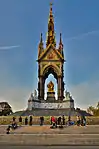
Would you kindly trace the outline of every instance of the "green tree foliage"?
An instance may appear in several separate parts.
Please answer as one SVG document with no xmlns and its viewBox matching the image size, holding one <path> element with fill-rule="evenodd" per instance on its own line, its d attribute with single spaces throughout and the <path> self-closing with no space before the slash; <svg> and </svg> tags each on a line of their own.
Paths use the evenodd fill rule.
<svg viewBox="0 0 99 149">
<path fill-rule="evenodd" d="M 2 107 L 0 111 L 0 116 L 6 116 L 11 114 L 12 112 L 13 114 L 11 106 L 6 102 L 1 102 L 1 107 Z M 3 104 L 3 108 L 2 106 Z"/>
<path fill-rule="evenodd" d="M 98 102 L 96 107 L 90 106 L 87 110 L 87 112 L 95 116 L 99 116 L 99 102 Z"/>
</svg>

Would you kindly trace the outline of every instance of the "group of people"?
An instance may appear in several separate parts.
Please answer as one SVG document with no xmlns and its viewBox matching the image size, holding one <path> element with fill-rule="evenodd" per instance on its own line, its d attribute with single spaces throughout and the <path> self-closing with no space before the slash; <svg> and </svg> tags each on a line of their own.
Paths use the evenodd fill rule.
<svg viewBox="0 0 99 149">
<path fill-rule="evenodd" d="M 10 129 L 14 129 L 18 128 L 17 121 L 16 123 L 16 118 L 14 117 L 13 116 L 11 125 L 8 125 L 7 130 L 7 132 L 5 133 L 9 134 L 10 133 Z M 33 120 L 32 116 L 29 117 L 29 121 L 28 123 L 28 118 L 26 116 L 25 121 L 25 125 L 29 125 L 27 124 L 32 125 L 32 118 Z M 19 126 L 23 125 L 22 124 L 22 117 L 20 115 L 19 120 Z"/>
<path fill-rule="evenodd" d="M 64 125 L 70 126 L 76 124 L 78 126 L 86 126 L 86 120 L 85 116 L 77 116 L 77 121 L 75 121 L 71 120 L 71 116 L 68 116 L 67 122 L 66 120 L 64 114 L 61 118 L 61 116 L 57 118 L 57 117 L 52 116 L 51 119 L 51 126 L 52 124 L 51 128 L 57 128 L 57 125 L 59 125 L 59 128 L 63 128 L 63 124 Z"/>
<path fill-rule="evenodd" d="M 29 116 L 29 118 L 27 117 L 25 117 L 24 124 L 26 125 L 30 125 L 30 127 L 33 123 L 33 116 Z M 40 118 L 40 125 L 42 126 L 44 123 L 44 117 L 42 115 Z M 20 115 L 19 120 L 19 126 L 21 126 L 23 121 L 22 117 Z M 15 117 L 13 117 L 13 121 L 15 121 Z"/>
<path fill-rule="evenodd" d="M 80 116 L 82 117 L 78 116 L 77 119 L 77 126 L 86 126 L 86 120 L 85 116 Z"/>
<path fill-rule="evenodd" d="M 86 120 L 85 116 L 77 116 L 77 121 L 75 122 L 71 120 L 71 116 L 68 116 L 68 120 L 66 122 L 66 119 L 64 115 L 62 116 L 57 117 L 53 116 L 51 118 L 51 128 L 57 128 L 57 125 L 59 125 L 59 128 L 63 128 L 63 125 L 71 126 L 72 125 L 77 124 L 77 126 L 86 126 Z M 7 130 L 7 134 L 9 134 L 10 130 L 10 128 L 15 129 L 18 127 L 16 120 L 15 116 L 14 118 L 13 116 L 12 123 L 12 124 L 8 126 Z M 26 117 L 25 118 L 25 122 L 24 120 L 26 126 L 27 125 L 29 124 L 31 127 L 33 123 L 33 117 L 31 116 L 28 117 L 30 118 Z M 39 121 L 40 126 L 44 125 L 44 117 L 42 116 L 39 118 L 40 122 Z M 23 125 L 22 124 L 22 122 L 23 120 L 21 116 L 19 118 L 19 126 Z"/>
<path fill-rule="evenodd" d="M 63 114 L 62 118 L 60 115 L 58 118 L 53 116 L 51 118 L 51 125 L 54 123 L 56 123 L 56 125 L 62 125 L 60 124 L 65 125 L 65 116 Z"/>
<path fill-rule="evenodd" d="M 29 123 L 30 127 L 33 123 L 33 117 L 31 116 L 29 116 L 29 120 L 27 116 L 25 119 L 25 125 L 28 125 Z M 44 117 L 42 115 L 40 118 L 40 125 L 41 127 L 44 123 Z M 20 115 L 19 120 L 19 124 L 21 127 L 22 123 L 22 117 Z"/>
<path fill-rule="evenodd" d="M 58 125 L 65 125 L 69 126 L 72 125 L 77 124 L 77 126 L 81 126 L 79 125 L 84 126 L 86 125 L 86 120 L 85 116 L 77 116 L 77 118 L 76 122 L 72 120 L 71 121 L 71 116 L 68 116 L 68 117 L 67 121 L 64 115 L 58 117 L 52 116 L 51 119 L 51 125 L 53 125 L 53 124 L 57 126 Z M 30 127 L 33 123 L 33 116 L 29 116 L 29 118 L 27 117 L 25 117 L 25 122 L 24 120 L 25 124 L 26 125 L 30 125 Z M 39 119 L 39 122 L 40 126 L 44 125 L 44 118 L 42 115 Z M 22 124 L 22 120 L 23 122 L 21 115 L 19 118 L 19 124 L 21 127 Z M 14 126 L 12 127 L 16 126 L 15 116 L 14 118 L 13 116 L 13 121 L 14 125 L 13 123 Z"/>
<path fill-rule="evenodd" d="M 63 128 L 63 125 L 73 125 L 74 123 L 71 119 L 71 117 L 69 115 L 67 122 L 64 115 L 61 117 L 60 115 L 58 118 L 53 116 L 51 118 L 51 126 L 52 124 L 51 128 L 52 128 L 56 127 L 56 129 L 58 124 L 59 126 L 59 128 Z"/>
<path fill-rule="evenodd" d="M 28 117 L 25 117 L 25 122 L 24 120 L 26 126 L 27 125 L 29 124 L 31 126 L 33 122 L 31 121 L 33 121 L 33 117 L 31 116 L 30 115 L 28 120 Z M 21 127 L 22 123 L 22 117 L 20 115 L 19 120 L 19 124 Z"/>
</svg>

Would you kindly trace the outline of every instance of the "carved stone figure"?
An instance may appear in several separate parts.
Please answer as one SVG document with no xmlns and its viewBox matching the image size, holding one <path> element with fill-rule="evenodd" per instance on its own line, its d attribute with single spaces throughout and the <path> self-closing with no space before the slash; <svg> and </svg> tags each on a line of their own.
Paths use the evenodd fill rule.
<svg viewBox="0 0 99 149">
<path fill-rule="evenodd" d="M 30 97 L 33 98 L 33 94 L 32 92 Z"/>
<path fill-rule="evenodd" d="M 28 101 L 31 102 L 33 99 L 33 93 L 31 93 L 31 94 Z"/>
<path fill-rule="evenodd" d="M 54 92 L 54 85 L 52 81 L 51 80 L 47 86 L 48 88 L 48 92 Z"/>
<path fill-rule="evenodd" d="M 37 97 L 37 92 L 38 91 L 34 90 L 34 97 Z"/>
<path fill-rule="evenodd" d="M 67 95 L 67 99 L 70 100 L 70 93 L 68 91 Z"/>
<path fill-rule="evenodd" d="M 68 101 L 69 100 L 73 97 L 71 97 L 69 91 L 68 93 L 66 89 L 65 93 L 65 97 Z"/>
</svg>

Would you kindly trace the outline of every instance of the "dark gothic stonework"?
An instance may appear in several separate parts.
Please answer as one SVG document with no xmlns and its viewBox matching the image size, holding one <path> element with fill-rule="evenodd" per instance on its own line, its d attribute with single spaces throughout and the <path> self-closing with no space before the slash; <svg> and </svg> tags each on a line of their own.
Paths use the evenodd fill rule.
<svg viewBox="0 0 99 149">
<path fill-rule="evenodd" d="M 38 61 L 37 59 L 38 65 L 38 97 L 36 92 L 35 91 L 33 96 L 31 93 L 31 96 L 28 101 L 28 109 L 29 111 L 33 111 L 34 115 L 58 115 L 62 113 L 66 115 L 66 112 L 67 111 L 68 111 L 67 113 L 71 113 L 69 111 L 74 110 L 74 101 L 68 92 L 67 91 L 64 98 L 64 70 L 63 68 L 65 60 L 64 59 L 64 55 L 62 39 L 61 34 L 60 32 L 60 40 L 58 44 L 58 47 L 56 47 L 56 43 L 54 27 L 54 19 L 52 11 L 52 5 L 50 5 L 50 9 L 48 23 L 48 29 L 46 42 L 46 46 L 45 49 L 43 45 L 42 32 L 41 35 L 40 40 L 38 48 Z M 44 100 L 45 90 L 45 82 L 48 77 L 52 73 L 57 82 L 57 100 L 55 97 L 54 84 L 51 80 L 47 86 L 48 88 L 47 94 L 47 98 L 45 99 Z"/>
<path fill-rule="evenodd" d="M 38 85 L 38 99 L 43 100 L 44 100 L 44 89 L 45 81 L 51 73 L 53 74 L 57 81 L 57 85 L 58 89 L 57 93 L 58 97 L 58 101 L 62 102 L 64 98 L 64 84 L 63 77 L 64 79 L 63 66 L 65 61 L 64 58 L 63 45 L 61 37 L 61 33 L 60 36 L 60 40 L 58 48 L 56 48 L 55 34 L 54 29 L 54 20 L 52 10 L 52 5 L 50 5 L 50 9 L 48 25 L 48 30 L 46 43 L 46 47 L 44 50 L 43 44 L 42 35 L 41 33 L 41 37 L 38 49 L 38 76 L 39 80 Z"/>
<path fill-rule="evenodd" d="M 55 102 L 56 98 L 55 100 L 55 92 L 47 92 L 47 97 L 46 101 L 48 102 L 52 102 L 50 103 Z"/>
</svg>

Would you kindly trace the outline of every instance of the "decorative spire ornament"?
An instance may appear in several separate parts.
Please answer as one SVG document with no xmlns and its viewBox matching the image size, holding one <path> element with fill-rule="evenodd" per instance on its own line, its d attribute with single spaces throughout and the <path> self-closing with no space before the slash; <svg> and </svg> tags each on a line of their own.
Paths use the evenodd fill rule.
<svg viewBox="0 0 99 149">
<path fill-rule="evenodd" d="M 59 50 L 58 50 L 62 55 L 64 58 L 63 48 L 62 37 L 61 38 L 62 34 L 60 32 L 60 39 L 59 46 Z"/>
<path fill-rule="evenodd" d="M 40 38 L 40 42 L 38 48 L 38 58 L 40 56 L 44 49 L 43 44 L 42 34 L 41 32 Z"/>
<path fill-rule="evenodd" d="M 47 45 L 52 44 L 56 47 L 55 35 L 54 30 L 54 19 L 52 11 L 52 3 L 50 3 L 50 9 L 48 23 L 48 30 L 47 35 L 46 46 L 49 46 Z"/>
</svg>

